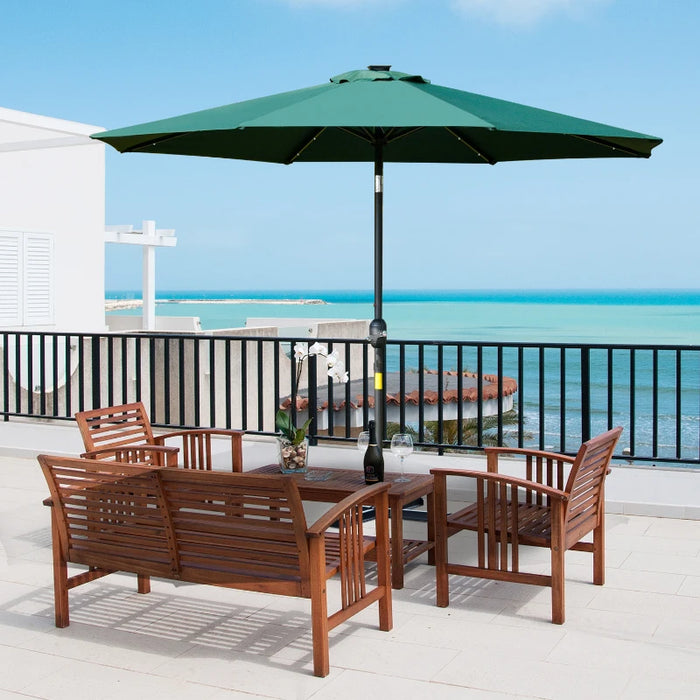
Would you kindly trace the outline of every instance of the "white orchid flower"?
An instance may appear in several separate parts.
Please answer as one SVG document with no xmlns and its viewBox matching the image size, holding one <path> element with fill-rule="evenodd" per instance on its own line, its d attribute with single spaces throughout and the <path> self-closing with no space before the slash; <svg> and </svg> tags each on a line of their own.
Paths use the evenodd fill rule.
<svg viewBox="0 0 700 700">
<path fill-rule="evenodd" d="M 345 368 L 343 361 L 338 360 L 333 366 L 329 368 L 328 372 L 328 376 L 332 379 L 342 383 L 347 383 L 349 380 L 349 375 Z"/>
<path fill-rule="evenodd" d="M 326 359 L 327 359 L 328 368 L 334 367 L 340 360 L 338 351 L 334 349 L 334 351 L 328 354 Z"/>
<path fill-rule="evenodd" d="M 323 345 L 316 341 L 308 350 L 308 355 L 316 355 L 327 356 L 328 352 L 327 347 Z"/>
<path fill-rule="evenodd" d="M 294 356 L 297 361 L 302 360 L 310 353 L 308 346 L 308 344 L 304 342 L 301 342 L 294 345 Z"/>
</svg>

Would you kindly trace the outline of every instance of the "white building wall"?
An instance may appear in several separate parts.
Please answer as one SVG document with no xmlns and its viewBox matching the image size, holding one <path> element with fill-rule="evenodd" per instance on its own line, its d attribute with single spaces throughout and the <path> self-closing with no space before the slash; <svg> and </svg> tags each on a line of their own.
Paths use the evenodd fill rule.
<svg viewBox="0 0 700 700">
<path fill-rule="evenodd" d="M 103 144 L 90 139 L 89 134 L 101 131 L 98 127 L 0 108 L 0 231 L 51 234 L 53 241 L 53 323 L 28 326 L 43 331 L 101 331 L 105 329 L 104 308 L 105 157 Z M 19 328 L 10 325 L 4 328 Z"/>
</svg>

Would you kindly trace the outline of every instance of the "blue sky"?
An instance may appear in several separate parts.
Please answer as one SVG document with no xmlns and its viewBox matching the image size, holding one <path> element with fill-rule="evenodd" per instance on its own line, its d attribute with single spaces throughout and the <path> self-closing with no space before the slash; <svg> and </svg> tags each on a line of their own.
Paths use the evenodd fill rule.
<svg viewBox="0 0 700 700">
<path fill-rule="evenodd" d="M 375 63 L 390 63 L 395 70 L 420 74 L 435 83 L 552 110 L 662 137 L 650 160 L 551 161 L 483 166 L 387 164 L 385 170 L 385 288 L 697 288 L 700 240 L 700 143 L 697 126 L 700 103 L 700 3 L 695 0 L 213 0 L 34 1 L 5 0 L 0 23 L 3 60 L 0 69 L 0 106 L 113 128 L 326 82 L 333 75 Z M 143 154 L 122 155 L 108 147 L 106 166 L 106 223 L 135 224 L 154 218 L 159 227 L 176 229 L 178 245 L 157 254 L 157 289 L 369 289 L 372 285 L 372 164 L 299 164 L 291 166 Z M 128 246 L 107 246 L 107 289 L 140 289 L 140 252 Z"/>
</svg>

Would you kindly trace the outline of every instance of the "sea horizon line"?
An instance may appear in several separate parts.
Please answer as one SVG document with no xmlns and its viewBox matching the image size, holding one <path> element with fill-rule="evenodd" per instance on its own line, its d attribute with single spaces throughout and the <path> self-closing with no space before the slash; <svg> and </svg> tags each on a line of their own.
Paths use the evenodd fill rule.
<svg viewBox="0 0 700 700">
<path fill-rule="evenodd" d="M 638 289 L 590 288 L 550 289 L 540 288 L 536 289 L 386 289 L 383 294 L 383 302 L 388 303 L 456 302 L 596 304 L 615 305 L 619 304 L 652 305 L 700 305 L 700 289 L 682 288 L 650 288 Z M 372 291 L 359 289 L 322 290 L 193 290 L 164 290 L 156 293 L 157 303 L 297 304 L 370 303 L 375 299 Z M 141 290 L 110 290 L 105 293 L 105 305 L 125 309 L 124 303 L 141 304 Z"/>
</svg>

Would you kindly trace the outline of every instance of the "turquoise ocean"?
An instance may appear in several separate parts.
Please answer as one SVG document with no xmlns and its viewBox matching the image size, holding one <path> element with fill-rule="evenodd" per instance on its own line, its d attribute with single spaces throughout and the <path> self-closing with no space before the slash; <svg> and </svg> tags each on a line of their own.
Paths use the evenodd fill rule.
<svg viewBox="0 0 700 700">
<path fill-rule="evenodd" d="M 570 291 L 557 290 L 513 291 L 389 291 L 384 293 L 384 314 L 391 338 L 402 340 L 445 340 L 503 342 L 670 344 L 700 344 L 700 290 L 620 290 Z M 248 317 L 317 318 L 341 318 L 370 319 L 374 316 L 371 292 L 355 291 L 293 290 L 271 291 L 166 291 L 158 293 L 156 314 L 167 316 L 199 316 L 203 330 L 242 327 Z M 108 292 L 109 299 L 140 298 L 140 292 Z M 322 300 L 322 304 L 275 304 L 274 300 Z M 141 315 L 139 308 L 113 313 Z M 225 303 L 242 299 L 247 303 Z"/>
<path fill-rule="evenodd" d="M 683 363 L 679 372 L 673 352 L 659 355 L 659 385 L 653 398 L 652 352 L 640 352 L 635 361 L 636 412 L 635 453 L 648 451 L 653 438 L 652 402 L 657 401 L 659 455 L 674 449 L 676 432 L 680 430 L 684 456 L 695 460 L 699 456 L 700 430 L 700 290 L 614 290 L 385 291 L 383 313 L 391 340 L 429 340 L 495 343 L 602 344 L 669 346 L 696 346 L 699 352 Z M 208 290 L 166 291 L 158 293 L 156 314 L 167 316 L 199 316 L 203 330 L 243 327 L 247 318 L 347 319 L 373 319 L 372 292 L 307 290 L 213 292 Z M 545 371 L 554 378 L 547 384 L 546 415 L 541 418 L 539 394 L 523 393 L 526 426 L 538 435 L 543 429 L 547 448 L 570 449 L 577 439 L 577 419 L 573 411 L 563 437 L 558 433 L 561 389 L 557 378 L 561 370 L 559 352 L 554 352 Z M 606 428 L 607 365 L 602 354 L 593 358 L 593 420 Z M 615 355 L 612 374 L 614 383 L 624 389 L 630 385 L 630 353 Z M 526 385 L 537 387 L 538 358 L 533 350 L 532 358 L 524 360 Z M 580 371 L 576 354 L 564 369 L 575 387 Z M 504 373 L 516 372 L 514 352 L 504 352 Z M 495 352 L 484 354 L 484 372 L 496 372 Z M 115 292 L 107 295 L 111 299 L 141 298 L 138 292 Z M 444 369 L 451 369 L 456 351 L 446 349 Z M 626 424 L 628 407 L 621 405 L 618 423 Z M 678 418 L 678 378 L 682 387 L 680 429 Z M 280 303 L 284 300 L 319 300 L 324 303 Z M 396 361 L 388 356 L 387 371 L 397 370 Z M 566 400 L 575 406 L 577 399 L 575 388 Z M 140 315 L 140 308 L 113 312 Z M 436 355 L 427 352 L 425 365 L 430 366 Z M 411 366 L 411 353 L 407 353 L 407 367 Z M 595 406 L 602 407 L 596 416 Z"/>
</svg>

